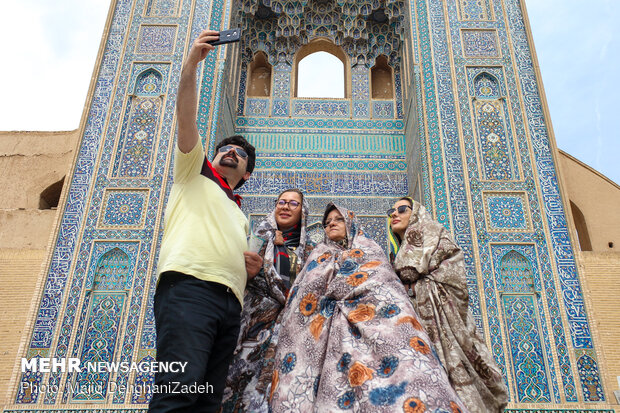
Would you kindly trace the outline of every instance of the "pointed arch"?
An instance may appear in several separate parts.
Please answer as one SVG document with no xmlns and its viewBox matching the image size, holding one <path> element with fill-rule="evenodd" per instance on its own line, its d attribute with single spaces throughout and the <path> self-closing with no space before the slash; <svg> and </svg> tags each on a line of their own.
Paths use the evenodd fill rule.
<svg viewBox="0 0 620 413">
<path fill-rule="evenodd" d="M 496 77 L 487 72 L 483 72 L 474 77 L 474 86 L 475 96 L 480 99 L 498 99 L 501 97 L 501 93 L 500 89 L 499 82 Z"/>
<path fill-rule="evenodd" d="M 382 54 L 377 57 L 375 61 L 375 65 L 371 68 L 371 95 L 373 99 L 394 99 L 394 92 L 393 69 L 388 63 L 388 57 Z"/>
<path fill-rule="evenodd" d="M 271 93 L 272 65 L 269 64 L 267 55 L 263 51 L 259 51 L 254 56 L 253 60 L 248 66 L 248 80 L 247 95 L 250 97 L 269 97 Z"/>
<path fill-rule="evenodd" d="M 502 284 L 502 288 L 504 292 L 533 292 L 535 289 L 532 269 L 531 264 L 527 258 L 520 253 L 514 250 L 512 250 L 505 254 L 500 263 L 500 269 Z"/>
<path fill-rule="evenodd" d="M 163 77 L 161 73 L 155 69 L 151 68 L 144 71 L 137 77 L 134 88 L 134 94 L 137 96 L 156 96 L 162 94 L 162 89 Z"/>
<path fill-rule="evenodd" d="M 294 57 L 294 97 L 300 97 L 350 98 L 350 67 L 348 57 L 341 48 L 329 40 L 321 38 L 316 39 L 301 47 Z M 308 89 L 307 85 L 316 90 L 317 86 L 324 85 L 329 92 L 310 93 L 306 91 Z M 322 63 L 306 70 L 305 66 L 313 60 L 317 59 L 323 59 Z M 327 79 L 335 81 L 331 83 L 326 82 Z M 331 94 L 328 96 L 316 96 L 320 95 Z"/>
<path fill-rule="evenodd" d="M 124 290 L 129 268 L 129 257 L 125 252 L 118 248 L 114 248 L 103 255 L 100 259 L 97 265 L 92 288 L 93 291 L 102 291 L 106 290 L 110 291 L 119 290 Z"/>
<path fill-rule="evenodd" d="M 127 298 L 126 283 L 130 268 L 130 260 L 128 255 L 119 248 L 113 248 L 101 256 L 96 266 L 92 288 L 86 299 L 88 317 L 85 324 L 85 332 L 81 346 L 80 359 L 84 364 L 91 362 L 112 362 L 115 358 L 117 343 L 121 334 L 121 321 L 124 317 L 125 302 Z M 108 383 L 110 379 L 110 372 L 91 372 L 84 370 L 76 375 L 74 384 L 72 397 L 74 401 L 105 401 L 107 396 Z M 88 385 L 93 383 L 101 384 L 102 391 L 92 392 L 88 390 Z"/>
</svg>

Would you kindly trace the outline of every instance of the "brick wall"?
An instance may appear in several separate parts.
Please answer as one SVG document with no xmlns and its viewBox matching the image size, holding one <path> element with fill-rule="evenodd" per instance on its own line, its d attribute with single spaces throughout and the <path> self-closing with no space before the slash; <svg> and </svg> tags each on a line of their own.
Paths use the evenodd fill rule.
<svg viewBox="0 0 620 413">
<path fill-rule="evenodd" d="M 617 404 L 613 394 L 613 390 L 620 390 L 617 378 L 620 374 L 620 253 L 581 252 L 579 262 L 586 280 L 584 290 L 589 303 L 590 318 L 592 323 L 596 327 L 600 340 L 599 349 L 603 354 L 603 360 L 606 375 L 605 379 L 608 400 L 613 404 Z"/>
<path fill-rule="evenodd" d="M 41 266 L 46 256 L 46 250 L 32 250 L 0 249 L 0 308 L 0 408 L 12 401 L 11 381 L 20 351 L 20 343 L 29 339 L 24 334 L 26 327 L 30 322 L 34 312 L 30 309 L 40 284 L 39 279 L 41 272 Z"/>
</svg>

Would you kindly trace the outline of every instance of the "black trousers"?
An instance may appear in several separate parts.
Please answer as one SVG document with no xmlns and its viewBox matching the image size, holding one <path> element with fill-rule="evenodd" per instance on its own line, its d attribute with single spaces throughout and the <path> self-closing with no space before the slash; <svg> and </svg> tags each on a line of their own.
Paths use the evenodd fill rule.
<svg viewBox="0 0 620 413">
<path fill-rule="evenodd" d="M 187 362 L 184 373 L 156 373 L 154 383 L 156 388 L 167 390 L 161 393 L 154 392 L 149 407 L 149 412 L 215 412 L 219 408 L 229 367 L 239 334 L 241 306 L 237 298 L 227 287 L 217 283 L 203 281 L 191 276 L 176 272 L 166 272 L 161 275 L 154 298 L 154 309 L 157 338 L 157 362 Z M 176 392 L 172 390 L 191 389 L 192 384 L 194 391 Z M 204 391 L 195 391 L 202 384 Z"/>
</svg>

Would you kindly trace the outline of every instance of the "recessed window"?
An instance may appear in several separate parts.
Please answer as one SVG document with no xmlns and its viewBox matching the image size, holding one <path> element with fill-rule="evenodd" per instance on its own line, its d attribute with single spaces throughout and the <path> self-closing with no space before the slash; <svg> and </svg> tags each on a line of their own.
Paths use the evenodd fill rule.
<svg viewBox="0 0 620 413">
<path fill-rule="evenodd" d="M 344 65 L 337 57 L 327 52 L 320 51 L 310 54 L 299 62 L 298 75 L 298 97 L 329 98 L 344 98 Z"/>
<path fill-rule="evenodd" d="M 303 98 L 344 98 L 349 97 L 346 80 L 348 75 L 347 66 L 347 58 L 342 49 L 326 39 L 317 39 L 302 47 L 295 56 L 296 67 L 295 88 L 295 96 Z"/>
<path fill-rule="evenodd" d="M 372 99 L 393 99 L 394 94 L 393 75 L 392 68 L 388 65 L 388 61 L 386 55 L 379 55 L 376 59 L 375 65 L 371 70 L 371 77 Z"/>
<path fill-rule="evenodd" d="M 261 52 L 256 53 L 250 66 L 249 75 L 248 90 L 247 94 L 251 97 L 266 97 L 270 96 L 272 67 L 268 62 L 265 53 Z"/>
</svg>

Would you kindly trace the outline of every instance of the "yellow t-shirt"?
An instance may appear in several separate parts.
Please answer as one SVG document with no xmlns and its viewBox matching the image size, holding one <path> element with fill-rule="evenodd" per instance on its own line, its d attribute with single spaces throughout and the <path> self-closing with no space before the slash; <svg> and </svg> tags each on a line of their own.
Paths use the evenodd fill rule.
<svg viewBox="0 0 620 413">
<path fill-rule="evenodd" d="M 183 154 L 175 144 L 174 181 L 166 207 L 164 232 L 159 257 L 158 274 L 168 271 L 177 271 L 207 281 L 220 283 L 230 288 L 242 305 L 247 276 L 243 253 L 247 248 L 248 221 L 235 201 L 230 198 L 220 184 L 210 163 L 204 165 L 206 174 L 201 173 L 205 159 L 205 153 L 200 141 L 189 153 Z M 227 187 L 228 192 L 232 196 L 232 191 Z"/>
</svg>

